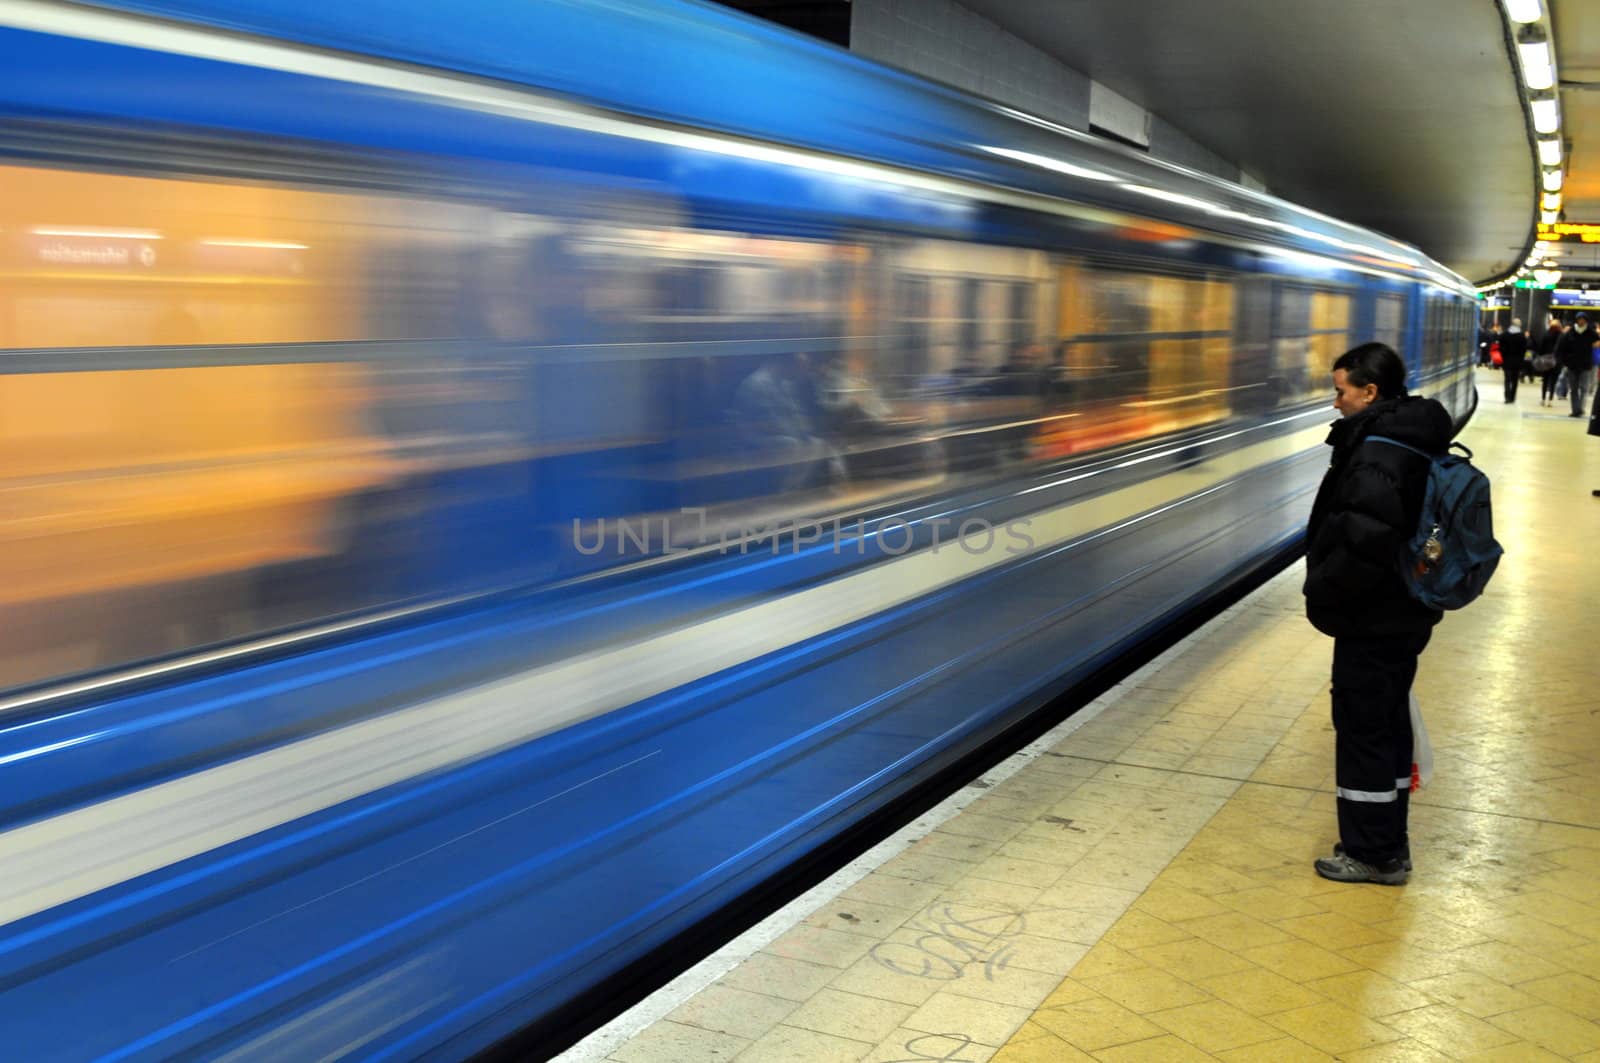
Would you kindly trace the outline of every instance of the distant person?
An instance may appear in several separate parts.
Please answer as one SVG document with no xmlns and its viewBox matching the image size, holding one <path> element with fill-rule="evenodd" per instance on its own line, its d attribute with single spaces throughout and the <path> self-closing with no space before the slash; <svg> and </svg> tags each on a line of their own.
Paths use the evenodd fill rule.
<svg viewBox="0 0 1600 1063">
<path fill-rule="evenodd" d="M 1479 366 L 1491 366 L 1491 350 L 1495 337 L 1492 322 L 1481 322 L 1478 331 Z"/>
<path fill-rule="evenodd" d="M 1556 397 L 1556 382 L 1562 369 L 1555 353 L 1562 331 L 1558 319 L 1552 318 L 1539 342 L 1537 355 L 1531 360 L 1531 367 L 1541 378 L 1541 406 L 1552 406 Z"/>
<path fill-rule="evenodd" d="M 1432 455 L 1444 452 L 1452 435 L 1451 415 L 1437 401 L 1407 395 L 1404 361 L 1386 344 L 1368 343 L 1349 350 L 1334 363 L 1335 407 L 1342 416 L 1328 436 L 1333 458 L 1317 494 L 1308 525 L 1305 589 L 1307 617 L 1318 630 L 1333 637 L 1332 715 L 1336 736 L 1337 811 L 1340 840 L 1332 855 L 1314 861 L 1317 874 L 1341 882 L 1405 883 L 1410 870 L 1407 820 L 1413 741 L 1408 699 L 1420 656 L 1442 614 L 1413 600 L 1399 574 L 1395 559 L 1419 521 L 1430 465 L 1424 457 L 1402 447 L 1368 441 L 1373 436 L 1386 436 Z"/>
<path fill-rule="evenodd" d="M 1521 318 L 1513 318 L 1507 330 L 1500 338 L 1500 346 L 1504 376 L 1504 399 L 1506 403 L 1515 403 L 1517 391 L 1524 370 L 1524 362 L 1528 347 L 1528 336 L 1523 332 Z"/>
<path fill-rule="evenodd" d="M 1555 350 L 1556 356 L 1567 378 L 1571 418 L 1583 417 L 1583 397 L 1593 366 L 1593 345 L 1595 341 L 1595 332 L 1590 328 L 1588 315 L 1581 310 L 1575 317 L 1572 328 L 1564 332 Z"/>
<path fill-rule="evenodd" d="M 1588 425 L 1587 431 L 1590 436 L 1600 436 L 1600 387 L 1597 387 Z M 1593 497 L 1600 498 L 1600 489 L 1595 489 L 1591 492 Z"/>
</svg>

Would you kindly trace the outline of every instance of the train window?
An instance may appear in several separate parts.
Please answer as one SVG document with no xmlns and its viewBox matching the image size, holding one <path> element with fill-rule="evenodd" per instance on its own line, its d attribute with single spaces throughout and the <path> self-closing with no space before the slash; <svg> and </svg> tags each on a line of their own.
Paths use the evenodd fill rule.
<svg viewBox="0 0 1600 1063">
<path fill-rule="evenodd" d="M 1446 326 L 1445 315 L 1448 309 L 1437 296 L 1431 295 L 1427 298 L 1424 319 L 1424 342 L 1421 364 L 1413 368 L 1424 374 L 1431 373 L 1441 362 L 1446 344 Z"/>
<path fill-rule="evenodd" d="M 723 268 L 721 280 L 721 305 L 717 308 L 724 313 L 764 316 L 780 312 L 782 305 L 776 293 L 775 270 L 763 261 L 736 261 Z"/>
<path fill-rule="evenodd" d="M 816 266 L 808 263 L 799 263 L 781 270 L 781 281 L 779 305 L 784 313 L 814 315 L 822 309 L 822 291 Z"/>
<path fill-rule="evenodd" d="M 1275 287 L 1273 313 L 1273 376 L 1276 391 L 1282 402 L 1297 399 L 1311 392 L 1318 378 L 1313 377 L 1309 368 L 1312 356 L 1309 338 L 1311 315 L 1311 291 L 1304 288 L 1279 284 Z"/>
<path fill-rule="evenodd" d="M 681 263 L 665 267 L 655 275 L 655 303 L 658 314 L 703 316 L 720 307 L 717 297 L 717 270 L 707 263 Z"/>
<path fill-rule="evenodd" d="M 1442 308 L 1436 298 L 1430 295 L 1425 298 L 1427 308 L 1424 315 L 1424 352 L 1418 368 L 1428 368 L 1436 363 L 1441 343 L 1442 329 L 1441 312 Z"/>
<path fill-rule="evenodd" d="M 902 276 L 897 279 L 896 307 L 897 347 L 896 363 L 890 369 L 891 373 L 907 383 L 928 373 L 932 333 L 930 283 L 926 277 Z"/>
<path fill-rule="evenodd" d="M 1094 414 L 1141 436 L 1174 430 L 1225 415 L 1231 401 L 1230 366 L 1233 332 L 1234 297 L 1231 281 L 1070 266 L 1061 272 L 1061 327 L 1066 333 L 1053 357 L 1053 372 L 1065 382 L 1067 390 L 1081 402 L 1118 412 Z"/>
<path fill-rule="evenodd" d="M 374 257 L 365 253 L 375 236 L 370 201 L 294 189 L 0 166 L 0 217 L 25 283 L 7 285 L 0 297 L 0 348 L 118 347 L 331 341 L 364 338 L 370 324 L 360 312 Z M 390 245 L 391 252 L 420 260 L 430 251 Z M 419 209 L 418 224 L 425 227 L 433 212 Z"/>
<path fill-rule="evenodd" d="M 23 236 L 5 251 L 16 283 L 0 287 L 0 347 L 12 349 L 100 348 L 101 366 L 81 372 L 53 372 L 53 355 L 0 379 L 0 492 L 17 495 L 0 529 L 0 627 L 9 633 L 0 658 L 0 686 L 38 681 L 63 672 L 103 668 L 378 604 L 389 595 L 365 574 L 380 550 L 371 515 L 374 498 L 403 490 L 407 470 L 429 464 L 424 446 L 402 459 L 407 419 L 395 398 L 478 404 L 484 395 L 463 393 L 464 374 L 403 353 L 404 379 L 338 341 L 434 339 L 484 331 L 481 311 L 464 304 L 462 280 L 491 236 L 490 212 L 478 208 L 295 186 L 3 166 L 0 229 Z M 478 408 L 473 431 L 506 423 L 492 399 Z M 457 423 L 456 453 L 471 453 L 466 426 Z M 28 490 L 6 492 L 20 477 Z"/>
<path fill-rule="evenodd" d="M 1318 290 L 1313 297 L 1311 311 L 1311 354 L 1310 369 L 1318 383 L 1310 389 L 1314 394 L 1324 387 L 1333 362 L 1351 346 L 1349 331 L 1351 298 L 1346 294 Z"/>
<path fill-rule="evenodd" d="M 1035 322 L 1031 304 L 1033 295 L 1033 285 L 1028 283 L 1013 283 L 1008 286 L 1009 301 L 1007 318 L 1008 342 L 1013 347 L 1031 342 L 1034 337 Z"/>
<path fill-rule="evenodd" d="M 1402 317 L 1404 301 L 1402 296 L 1385 294 L 1378 296 L 1375 309 L 1374 340 L 1386 344 L 1404 357 L 1405 353 L 1402 347 Z"/>
<path fill-rule="evenodd" d="M 1080 278 L 1085 290 L 1084 315 L 1067 360 L 1074 374 L 1082 381 L 1080 393 L 1101 400 L 1141 398 L 1147 385 L 1152 277 L 1143 274 L 1108 270 L 1086 271 Z"/>
<path fill-rule="evenodd" d="M 1152 333 L 1146 403 L 1180 412 L 1183 424 L 1225 416 L 1228 406 L 1228 355 L 1231 345 L 1233 301 L 1230 285 L 1226 281 L 1160 277 L 1152 279 Z"/>
<path fill-rule="evenodd" d="M 959 323 L 957 361 L 957 366 L 971 368 L 981 366 L 984 362 L 981 340 L 980 293 L 980 281 L 971 277 L 959 281 L 959 300 L 958 315 Z"/>
<path fill-rule="evenodd" d="M 1327 389 L 1328 374 L 1333 363 L 1349 346 L 1351 297 L 1346 293 L 1281 284 L 1275 294 L 1274 319 L 1274 373 L 1281 401 L 1296 401 L 1320 394 Z"/>
</svg>

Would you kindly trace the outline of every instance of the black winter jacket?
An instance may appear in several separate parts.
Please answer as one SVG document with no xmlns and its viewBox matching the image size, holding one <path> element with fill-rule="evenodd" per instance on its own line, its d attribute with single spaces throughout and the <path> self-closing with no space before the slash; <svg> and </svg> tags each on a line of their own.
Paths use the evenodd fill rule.
<svg viewBox="0 0 1600 1063">
<path fill-rule="evenodd" d="M 1500 344 L 1503 362 L 1522 362 L 1528 350 L 1528 339 L 1527 334 L 1520 331 L 1514 332 L 1509 331 L 1501 335 Z"/>
<path fill-rule="evenodd" d="M 1375 637 L 1426 632 L 1443 616 L 1412 599 L 1399 575 L 1399 550 L 1417 530 L 1430 463 L 1421 456 L 1385 443 L 1362 442 L 1372 435 L 1388 436 L 1431 454 L 1444 452 L 1454 431 L 1450 415 L 1438 401 L 1411 396 L 1380 401 L 1332 426 L 1327 442 L 1333 449 L 1331 464 L 1317 493 L 1307 531 L 1307 568 L 1304 589 L 1308 618 L 1319 631 L 1334 637 Z"/>
<path fill-rule="evenodd" d="M 1563 331 L 1553 327 L 1546 329 L 1539 341 L 1537 351 L 1540 356 L 1555 353 Z"/>
<path fill-rule="evenodd" d="M 1593 361 L 1592 347 L 1596 339 L 1596 334 L 1592 327 L 1580 332 L 1574 327 L 1565 330 L 1558 341 L 1555 351 L 1559 363 L 1573 373 L 1580 373 L 1592 367 Z"/>
</svg>

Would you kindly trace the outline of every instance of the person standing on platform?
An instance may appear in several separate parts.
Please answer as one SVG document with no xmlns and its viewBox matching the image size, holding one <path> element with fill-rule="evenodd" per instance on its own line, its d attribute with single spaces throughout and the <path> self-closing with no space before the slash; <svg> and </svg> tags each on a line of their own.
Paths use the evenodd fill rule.
<svg viewBox="0 0 1600 1063">
<path fill-rule="evenodd" d="M 1587 314 L 1581 310 L 1576 316 L 1572 328 L 1564 332 L 1558 343 L 1555 353 L 1568 378 L 1568 393 L 1571 411 L 1570 416 L 1576 418 L 1584 416 L 1583 397 L 1593 366 L 1593 349 L 1595 334 L 1590 328 Z"/>
<path fill-rule="evenodd" d="M 1556 396 L 1556 383 L 1562 367 L 1554 354 L 1562 332 L 1559 321 L 1552 317 L 1547 328 L 1538 345 L 1538 353 L 1532 360 L 1532 368 L 1541 376 L 1541 406 L 1549 406 L 1554 403 Z"/>
<path fill-rule="evenodd" d="M 1586 432 L 1591 436 L 1600 437 L 1600 386 L 1597 386 Z M 1600 498 L 1600 489 L 1594 489 L 1591 493 L 1593 497 Z"/>
<path fill-rule="evenodd" d="M 1421 515 L 1431 462 L 1408 447 L 1430 454 L 1444 453 L 1453 432 L 1451 416 L 1438 401 L 1407 395 L 1405 364 L 1392 348 L 1380 343 L 1366 343 L 1349 350 L 1333 364 L 1334 406 L 1343 417 L 1330 430 L 1331 463 L 1316 496 L 1308 525 L 1305 594 L 1308 619 L 1319 631 L 1333 637 L 1332 714 L 1336 735 L 1336 772 L 1339 844 L 1313 866 L 1321 877 L 1341 882 L 1405 883 L 1411 869 L 1407 821 L 1413 742 L 1408 698 L 1421 654 L 1442 614 L 1411 598 L 1396 565 L 1401 546 L 1411 538 Z M 1403 447 L 1368 441 L 1378 435 L 1408 445 Z"/>
<path fill-rule="evenodd" d="M 1492 322 L 1480 322 L 1478 333 L 1479 365 L 1487 367 L 1491 365 L 1491 349 L 1495 336 Z"/>
<path fill-rule="evenodd" d="M 1528 336 L 1523 332 L 1521 318 L 1513 318 L 1506 332 L 1500 337 L 1500 345 L 1504 378 L 1504 397 L 1506 403 L 1515 403 L 1517 391 L 1524 370 L 1524 362 L 1528 347 Z"/>
</svg>

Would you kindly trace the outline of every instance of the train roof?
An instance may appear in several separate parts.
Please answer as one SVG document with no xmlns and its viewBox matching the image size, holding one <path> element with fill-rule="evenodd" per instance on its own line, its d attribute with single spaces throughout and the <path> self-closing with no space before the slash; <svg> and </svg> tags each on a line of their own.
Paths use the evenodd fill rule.
<svg viewBox="0 0 1600 1063">
<path fill-rule="evenodd" d="M 698 0 L 548 0 L 517 4 L 470 0 L 448 5 L 429 0 L 145 0 L 120 0 L 91 6 L 122 11 L 518 85 L 660 122 L 702 129 L 1177 221 L 1269 249 L 1280 249 L 1424 281 L 1470 296 L 1471 284 L 1411 246 L 1278 199 L 875 63 L 830 45 Z"/>
</svg>

